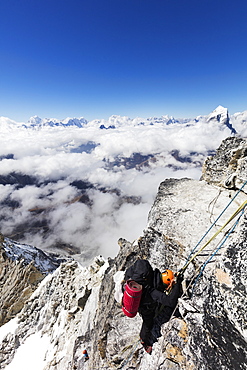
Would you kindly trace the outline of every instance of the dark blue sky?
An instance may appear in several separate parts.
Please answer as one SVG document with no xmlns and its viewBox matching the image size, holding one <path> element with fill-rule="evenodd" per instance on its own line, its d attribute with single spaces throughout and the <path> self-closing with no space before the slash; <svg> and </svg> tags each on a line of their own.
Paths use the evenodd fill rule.
<svg viewBox="0 0 247 370">
<path fill-rule="evenodd" d="M 90 0 L 7 0 L 0 3 L 0 116 L 5 116 L 22 122 L 36 114 L 43 118 L 48 117 L 64 118 L 68 116 L 83 116 L 88 119 L 106 118 L 113 114 L 148 117 L 168 114 L 177 117 L 194 117 L 200 114 L 208 114 L 219 105 L 227 107 L 231 113 L 247 110 L 247 1 L 235 0 Z"/>
</svg>

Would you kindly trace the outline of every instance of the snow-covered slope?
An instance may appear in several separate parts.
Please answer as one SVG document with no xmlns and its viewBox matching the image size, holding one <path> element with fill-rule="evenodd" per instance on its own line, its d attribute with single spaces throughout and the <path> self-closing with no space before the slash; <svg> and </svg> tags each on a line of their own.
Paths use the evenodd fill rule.
<svg viewBox="0 0 247 370">
<path fill-rule="evenodd" d="M 32 246 L 16 242 L 8 238 L 4 238 L 4 241 L 2 245 L 3 252 L 5 253 L 6 257 L 13 261 L 20 262 L 18 261 L 23 261 L 26 266 L 32 262 L 35 267 L 41 272 L 46 274 L 55 270 L 59 265 L 62 261 L 54 255 L 54 256 L 48 254 L 39 249 Z"/>
<path fill-rule="evenodd" d="M 0 329 L 0 339 L 3 339 L 1 350 L 2 355 L 1 362 L 1 369 L 5 368 L 9 370 L 26 369 L 26 370 L 37 369 L 41 370 L 53 368 L 68 369 L 74 369 L 74 364 L 82 363 L 82 352 L 83 348 L 75 354 L 75 344 L 78 340 L 87 330 L 91 330 L 94 326 L 95 314 L 97 310 L 101 281 L 109 264 L 101 257 L 97 257 L 88 268 L 82 268 L 77 262 L 71 261 L 61 265 L 57 270 L 45 278 L 30 298 L 21 313 L 17 322 L 15 318 Z M 18 344 L 15 340 L 20 333 L 21 338 Z M 7 337 L 4 336 L 9 333 Z"/>
</svg>

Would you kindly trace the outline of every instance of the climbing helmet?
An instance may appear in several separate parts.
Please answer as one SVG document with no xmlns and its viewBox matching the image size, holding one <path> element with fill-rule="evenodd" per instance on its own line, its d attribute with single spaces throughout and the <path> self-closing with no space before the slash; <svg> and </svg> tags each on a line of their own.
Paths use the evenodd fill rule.
<svg viewBox="0 0 247 370">
<path fill-rule="evenodd" d="M 166 269 L 165 271 L 161 273 L 161 278 L 163 283 L 167 288 L 170 287 L 174 280 L 174 274 L 172 270 Z"/>
</svg>

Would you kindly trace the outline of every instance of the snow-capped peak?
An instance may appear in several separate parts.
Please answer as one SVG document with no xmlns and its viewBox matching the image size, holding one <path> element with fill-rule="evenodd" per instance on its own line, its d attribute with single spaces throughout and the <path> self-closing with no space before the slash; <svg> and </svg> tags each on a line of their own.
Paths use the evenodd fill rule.
<svg viewBox="0 0 247 370">
<path fill-rule="evenodd" d="M 71 126 L 75 126 L 80 128 L 87 124 L 88 122 L 84 117 L 76 118 L 67 117 L 66 119 L 61 120 L 54 118 L 48 118 L 42 119 L 36 115 L 30 118 L 25 126 L 27 128 L 32 128 L 51 127 L 60 126 L 64 127 Z"/>
<path fill-rule="evenodd" d="M 41 272 L 46 273 L 53 271 L 58 267 L 62 260 L 54 256 L 48 254 L 39 249 L 29 245 L 16 242 L 8 238 L 4 238 L 3 248 L 5 253 L 10 259 L 14 261 L 18 261 L 23 260 L 24 264 L 28 264 L 33 261 L 34 264 Z"/>
<path fill-rule="evenodd" d="M 213 121 L 217 122 L 222 125 L 227 126 L 229 130 L 230 129 L 232 134 L 236 134 L 237 132 L 230 122 L 230 118 L 228 113 L 228 109 L 223 107 L 224 106 L 219 105 L 211 114 L 207 116 L 207 120 L 206 121 L 207 123 Z"/>
<path fill-rule="evenodd" d="M 208 122 L 212 120 L 216 120 L 221 123 L 227 123 L 225 122 L 230 120 L 229 119 L 228 109 L 223 107 L 224 106 L 219 105 L 212 113 L 207 116 L 207 122 Z"/>
</svg>

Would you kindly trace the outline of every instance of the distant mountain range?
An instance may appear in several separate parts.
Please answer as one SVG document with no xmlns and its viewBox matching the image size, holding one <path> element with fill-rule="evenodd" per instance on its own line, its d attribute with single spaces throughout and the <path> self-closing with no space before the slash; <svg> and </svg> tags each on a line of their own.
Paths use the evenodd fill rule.
<svg viewBox="0 0 247 370">
<path fill-rule="evenodd" d="M 104 119 L 97 119 L 90 121 L 86 120 L 84 117 L 76 118 L 68 118 L 61 120 L 54 118 L 45 118 L 43 119 L 37 116 L 32 117 L 25 123 L 19 123 L 8 118 L 4 117 L 0 117 L 0 128 L 12 128 L 21 127 L 35 129 L 40 129 L 46 127 L 76 127 L 80 128 L 87 127 L 97 127 L 101 129 L 114 129 L 126 126 L 148 126 L 150 125 L 159 127 L 169 125 L 175 125 L 179 124 L 193 125 L 199 122 L 203 122 L 207 123 L 213 121 L 221 123 L 229 127 L 233 133 L 237 133 L 245 128 L 247 120 L 247 111 L 236 113 L 230 116 L 226 107 L 218 106 L 213 112 L 208 115 L 201 115 L 191 119 L 185 118 L 187 119 L 181 118 L 177 119 L 171 116 L 166 115 L 159 117 L 142 118 L 138 117 L 132 119 L 126 116 L 113 115 L 106 120 Z"/>
</svg>

